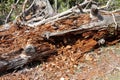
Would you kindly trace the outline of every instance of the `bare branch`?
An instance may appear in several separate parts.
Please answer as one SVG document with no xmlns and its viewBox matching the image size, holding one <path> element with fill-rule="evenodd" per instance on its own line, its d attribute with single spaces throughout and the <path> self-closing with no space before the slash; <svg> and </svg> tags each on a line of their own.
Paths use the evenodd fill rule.
<svg viewBox="0 0 120 80">
<path fill-rule="evenodd" d="M 12 8 L 9 13 L 7 17 L 6 16 L 5 25 L 7 23 L 13 11 L 19 2 L 21 0 L 17 0 L 17 2 L 16 3 L 12 5 Z"/>
<path fill-rule="evenodd" d="M 110 4 L 112 1 L 113 0 L 109 0 L 106 5 L 106 8 L 108 8 Z"/>
<path fill-rule="evenodd" d="M 99 8 L 100 9 L 108 8 L 110 5 L 110 3 L 114 0 L 109 0 L 106 4 L 106 5 Z"/>
<path fill-rule="evenodd" d="M 25 7 L 28 1 L 29 0 L 25 0 L 23 4 L 22 9 L 23 17 L 25 17 L 25 13 L 24 15 L 25 11 Z"/>
<path fill-rule="evenodd" d="M 82 8 L 78 3 L 77 6 L 81 13 L 84 13 Z"/>
<path fill-rule="evenodd" d="M 45 23 L 50 22 L 50 21 L 55 19 L 58 18 L 62 17 L 62 16 L 70 14 L 75 10 L 77 9 L 75 8 L 78 8 L 77 4 L 76 6 L 72 8 L 67 10 L 67 11 L 61 13 L 49 18 L 43 20 L 39 22 L 33 23 L 32 24 L 28 23 L 21 22 L 21 24 L 27 25 L 28 26 L 33 27 L 44 24 Z M 86 0 L 82 3 L 78 5 L 81 6 L 81 7 L 86 5 L 86 4 L 90 2 L 89 0 Z M 84 11 L 86 11 L 85 9 Z M 79 10 L 77 10 L 77 11 L 78 11 Z"/>
<path fill-rule="evenodd" d="M 25 0 L 22 7 L 22 12 L 26 11 L 25 10 L 25 7 L 28 1 L 29 0 Z"/>
<path fill-rule="evenodd" d="M 34 4 L 35 0 L 33 0 L 32 4 L 24 11 L 26 12 L 31 9 Z"/>
<path fill-rule="evenodd" d="M 59 20 L 64 19 L 71 16 L 73 14 L 69 14 L 65 16 L 59 18 L 59 17 L 51 21 L 47 22 L 48 23 L 52 23 Z"/>
<path fill-rule="evenodd" d="M 35 0 L 33 0 L 32 4 L 25 10 L 18 15 L 15 19 L 14 21 L 16 24 L 17 19 L 20 17 L 26 12 L 31 9 L 34 4 Z"/>
<path fill-rule="evenodd" d="M 93 0 L 90 0 L 90 1 L 86 6 L 84 9 L 87 9 L 90 4 Z"/>
<path fill-rule="evenodd" d="M 57 9 L 58 3 L 58 1 L 56 0 L 54 0 L 55 4 L 55 13 L 59 12 L 58 11 L 58 7 Z"/>
<path fill-rule="evenodd" d="M 115 24 L 115 31 L 117 29 L 118 25 L 115 18 L 115 15 L 112 13 L 113 20 Z"/>
<path fill-rule="evenodd" d="M 117 9 L 112 11 L 114 13 L 115 12 L 119 12 L 120 10 L 120 9 Z"/>
</svg>

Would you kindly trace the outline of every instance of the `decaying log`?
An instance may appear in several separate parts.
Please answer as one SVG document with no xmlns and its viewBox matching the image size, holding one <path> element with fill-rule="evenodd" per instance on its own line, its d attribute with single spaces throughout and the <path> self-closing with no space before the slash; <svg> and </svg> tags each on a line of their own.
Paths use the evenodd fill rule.
<svg viewBox="0 0 120 80">
<path fill-rule="evenodd" d="M 112 16 L 113 15 L 103 15 L 104 20 L 102 21 L 98 21 L 98 20 L 90 22 L 89 24 L 82 25 L 76 29 L 62 31 L 56 32 L 44 32 L 42 35 L 42 37 L 49 39 L 51 37 L 58 36 L 62 36 L 69 33 L 71 34 L 75 34 L 74 35 L 82 33 L 86 31 L 93 30 L 98 30 L 108 28 L 108 25 L 115 24 L 114 19 Z M 116 21 L 117 22 L 119 29 L 120 27 L 120 15 L 118 14 L 115 15 Z M 117 28 L 114 26 L 113 26 L 113 27 Z"/>
<path fill-rule="evenodd" d="M 24 66 L 24 65 L 29 63 L 29 62 L 37 60 L 41 60 L 44 57 L 49 56 L 53 53 L 55 53 L 58 51 L 55 49 L 51 49 L 51 47 L 50 46 L 46 47 L 46 45 L 43 49 L 43 45 L 39 47 L 39 50 L 37 50 L 35 46 L 31 44 L 27 44 L 26 46 L 21 46 L 23 47 L 17 50 L 13 50 L 13 51 L 8 53 L 4 53 L 0 54 L 0 70 L 1 72 L 4 71 L 11 69 L 16 69 L 16 68 Z M 111 26 L 115 28 L 117 23 L 118 29 L 120 28 L 120 13 L 114 13 L 114 16 L 111 12 L 110 14 L 102 14 L 103 18 L 103 20 L 99 21 L 101 20 L 91 20 L 91 22 L 86 24 L 84 24 L 78 27 L 78 28 L 66 30 L 62 31 L 54 32 L 47 31 L 47 33 L 45 29 L 45 33 L 43 30 L 43 34 L 40 33 L 34 35 L 38 35 L 39 34 L 39 37 L 43 37 L 42 39 L 44 40 L 43 38 L 45 38 L 50 39 L 48 38 L 59 36 L 60 38 L 66 34 L 71 34 L 75 35 L 80 34 L 86 31 L 92 30 L 96 30 L 107 29 L 111 24 L 115 24 L 115 26 Z M 54 21 L 55 22 L 57 20 L 65 18 L 72 15 L 69 13 L 71 13 L 79 6 L 76 6 L 64 12 L 57 15 L 43 20 L 37 23 L 34 24 L 22 23 L 28 25 L 30 27 L 32 27 L 47 23 Z M 90 41 L 92 40 L 92 43 L 88 44 L 85 44 L 87 45 L 83 47 L 85 48 L 87 46 L 91 45 L 93 42 L 94 44 L 90 49 L 95 45 L 98 43 L 92 39 Z M 103 44 L 105 43 L 104 39 L 100 39 L 99 42 L 99 44 Z M 90 0 L 85 0 L 88 1 L 88 2 L 83 2 L 85 3 L 80 4 L 80 6 L 84 6 L 86 4 L 90 2 L 89 1 Z M 14 31 L 12 31 L 14 32 L 9 34 L 19 34 L 19 31 L 18 33 Z M 28 36 L 27 38 L 28 40 L 31 35 L 26 35 Z M 42 44 L 41 43 L 41 41 L 40 43 L 38 39 L 38 44 Z M 30 32 L 29 31 L 27 32 L 26 33 L 26 34 Z M 20 39 L 18 37 L 18 39 L 16 41 Z M 33 33 L 36 31 L 32 32 Z M 33 41 L 34 43 L 34 38 Z M 85 11 L 84 9 L 83 11 Z M 24 30 L 23 32 L 25 32 Z M 21 36 L 20 34 L 19 36 Z M 89 50 L 88 48 L 87 50 Z M 7 40 L 6 41 L 7 43 Z"/>
<path fill-rule="evenodd" d="M 41 53 L 39 53 L 36 51 L 35 50 L 34 46 L 28 45 L 25 47 L 25 49 L 16 50 L 16 51 L 6 54 L 5 53 L 1 55 L 0 56 L 0 72 L 5 71 L 11 69 L 15 69 L 23 66 L 24 65 L 29 63 L 30 62 L 37 60 L 42 60 L 43 57 L 49 56 L 54 53 L 56 53 L 56 50 L 55 49 L 51 49 L 47 47 L 46 48 L 46 49 L 39 51 Z M 13 54 L 15 55 L 12 55 Z"/>
<path fill-rule="evenodd" d="M 19 67 L 21 67 L 26 64 L 32 61 L 37 60 L 41 60 L 43 57 L 51 55 L 52 53 L 56 53 L 58 51 L 55 49 L 50 49 L 50 47 L 45 47 L 44 50 L 39 50 L 41 51 L 37 52 L 36 47 L 35 47 L 32 44 L 24 46 L 24 48 L 17 50 L 11 51 L 13 52 L 6 54 L 8 53 L 4 53 L 0 55 L 0 70 L 1 72 L 4 71 L 11 69 L 15 69 Z M 48 39 L 51 37 L 58 36 L 64 36 L 64 35 L 69 33 L 72 34 L 76 35 L 77 34 L 83 33 L 85 31 L 94 30 L 98 30 L 107 28 L 109 25 L 114 24 L 114 20 L 112 16 L 113 15 L 107 14 L 109 15 L 103 15 L 104 19 L 103 21 L 97 21 L 99 20 L 93 21 L 90 22 L 90 23 L 82 25 L 79 27 L 75 29 L 69 30 L 58 32 L 47 32 L 46 34 L 46 32 L 42 34 L 42 36 Z M 115 18 L 117 19 L 115 19 L 118 24 L 119 27 L 120 21 L 120 15 L 116 13 L 115 14 Z M 42 48 L 42 47 L 43 46 L 39 47 Z"/>
</svg>

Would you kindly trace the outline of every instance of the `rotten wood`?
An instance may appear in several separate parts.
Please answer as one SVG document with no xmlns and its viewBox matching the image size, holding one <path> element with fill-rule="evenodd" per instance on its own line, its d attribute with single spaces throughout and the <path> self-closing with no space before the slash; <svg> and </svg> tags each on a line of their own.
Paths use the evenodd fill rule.
<svg viewBox="0 0 120 80">
<path fill-rule="evenodd" d="M 39 47 L 36 48 L 39 48 L 39 51 L 37 51 L 35 46 L 31 45 L 33 46 L 29 45 L 29 46 L 27 45 L 23 46 L 22 50 L 21 48 L 17 50 L 15 50 L 10 53 L 4 53 L 0 55 L 0 70 L 1 72 L 4 71 L 11 69 L 15 69 L 19 67 L 21 67 L 26 64 L 32 61 L 39 60 L 40 60 L 46 56 L 48 56 L 52 54 L 52 53 L 56 53 L 58 51 L 54 48 L 55 49 L 51 49 L 49 45 L 49 47 L 42 47 L 46 44 L 43 45 Z M 103 21 L 95 20 L 97 21 L 91 21 L 90 23 L 81 25 L 81 26 L 75 29 L 68 30 L 59 32 L 49 32 L 45 33 L 47 32 L 44 33 L 44 30 L 42 36 L 45 38 L 49 39 L 51 37 L 60 36 L 64 36 L 66 34 L 74 34 L 74 35 L 82 33 L 86 31 L 95 30 L 106 29 L 109 25 L 114 24 L 114 20 L 112 16 L 113 15 L 107 14 L 109 15 L 103 15 L 104 19 Z M 87 46 L 90 46 L 91 45 L 92 46 L 91 47 L 84 51 L 82 52 L 86 52 L 92 49 L 93 47 L 93 46 L 97 45 L 97 42 L 95 40 L 91 39 L 88 41 L 92 43 L 88 44 L 87 45 L 87 40 L 85 46 L 85 47 L 84 47 L 80 49 L 84 49 Z M 119 25 L 120 21 L 120 16 L 117 12 L 115 15 L 114 13 L 115 17 L 114 15 L 116 23 L 118 23 Z M 15 31 L 17 32 L 17 30 L 14 30 L 12 34 L 16 32 Z M 32 35 L 28 35 L 29 38 Z M 92 45 L 90 44 L 93 44 L 94 42 L 94 45 Z M 36 32 L 35 30 L 34 34 Z M 35 34 L 38 35 L 38 34 L 39 33 Z M 39 37 L 40 39 L 40 34 Z M 39 30 L 38 32 L 40 32 Z M 1 41 L 3 41 L 2 39 Z M 43 41 L 42 43 L 44 43 Z"/>
<path fill-rule="evenodd" d="M 113 17 L 110 15 L 102 15 L 104 19 L 103 21 L 98 21 L 100 20 L 93 21 L 87 24 L 83 25 L 82 25 L 76 29 L 68 30 L 61 31 L 57 32 L 44 32 L 41 36 L 48 39 L 51 37 L 58 36 L 62 36 L 66 34 L 70 34 L 68 33 L 72 34 L 77 35 L 75 34 L 80 34 L 86 31 L 93 30 L 107 29 L 108 27 L 108 25 L 115 24 L 115 26 L 112 27 L 115 27 L 116 30 L 116 28 L 116 24 L 119 24 L 118 27 L 119 25 L 119 29 L 120 27 L 120 15 L 118 14 L 116 14 L 113 19 Z M 114 18 L 116 18 L 116 22 L 115 23 L 115 19 Z"/>
<path fill-rule="evenodd" d="M 37 28 L 36 31 L 30 33 L 28 28 L 25 30 L 20 32 L 16 30 L 19 29 L 21 30 L 21 27 L 17 27 L 17 29 L 7 34 L 11 34 L 13 36 L 13 33 L 15 37 L 11 37 L 10 38 L 11 41 L 12 39 L 17 43 L 21 44 L 21 43 L 25 43 L 28 42 L 24 39 L 23 38 L 26 33 L 27 35 L 26 40 L 31 39 L 34 44 L 35 38 L 38 40 L 36 40 L 37 44 L 41 45 L 43 43 L 45 43 L 44 39 L 42 38 L 44 40 L 40 40 L 38 39 L 42 37 L 41 36 L 48 39 L 52 37 L 57 37 L 61 38 L 61 36 L 67 37 L 63 35 L 67 34 L 71 34 L 75 35 L 83 33 L 87 31 L 94 30 L 98 30 L 98 31 L 102 29 L 107 29 L 111 24 L 115 24 L 115 26 L 111 26 L 116 28 L 116 23 L 119 29 L 120 25 L 120 17 L 119 13 L 114 13 L 114 15 L 113 17 L 111 13 L 109 14 L 102 15 L 104 19 L 101 21 L 97 20 L 93 21 L 91 19 L 91 22 L 86 24 L 82 24 L 82 25 L 75 29 L 71 29 L 67 30 L 59 31 L 52 32 L 52 29 L 50 33 L 50 31 L 42 30 L 45 28 L 40 29 L 40 32 L 39 29 L 37 33 L 36 34 Z M 43 44 L 42 46 L 38 47 L 35 46 L 31 44 L 29 45 L 25 45 L 25 47 L 24 44 L 22 46 L 22 48 L 20 44 L 20 48 L 16 50 L 15 49 L 12 51 L 8 53 L 1 53 L 0 56 L 0 70 L 1 72 L 4 71 L 11 69 L 15 69 L 19 67 L 21 67 L 28 63 L 36 60 L 40 60 L 46 56 L 50 56 L 52 53 L 56 53 L 58 51 L 54 48 L 55 49 L 51 49 L 51 46 L 46 46 Z M 68 14 L 72 13 L 74 11 L 72 10 L 76 8 L 79 6 L 76 6 L 64 12 L 52 17 L 48 18 L 37 23 L 28 25 L 26 22 L 26 24 L 31 27 L 32 27 L 46 23 L 58 20 L 69 17 Z M 83 52 L 86 52 L 90 50 L 96 45 L 97 45 L 97 41 L 96 41 L 93 39 L 89 39 L 89 40 L 83 40 L 83 44 L 84 44 L 84 41 L 85 41 L 85 46 L 80 48 L 83 49 Z M 6 47 L 8 39 L 7 37 L 5 41 L 4 38 L 1 38 L 1 44 L 4 47 Z M 104 44 L 105 43 L 104 39 L 101 39 L 100 43 Z M 86 2 L 81 4 L 79 5 L 82 6 L 86 4 Z M 91 46 L 85 50 L 84 50 L 87 46 Z M 19 35 L 20 33 L 24 33 L 23 35 Z M 32 36 L 34 37 L 30 38 L 31 34 L 33 34 Z M 19 36 L 23 36 L 23 37 L 16 39 L 18 37 L 21 37 Z M 52 45 L 52 46 L 56 46 L 57 45 Z M 38 48 L 39 48 L 39 50 L 35 49 Z M 51 45 L 49 43 L 49 42 L 47 44 Z M 1 48 L 1 50 L 3 49 L 5 48 Z M 2 44 L 2 43 L 6 43 L 5 44 Z M 23 41 L 21 40 L 22 38 L 23 40 Z M 63 16 L 66 15 L 68 16 Z M 43 26 L 46 27 L 48 26 Z M 17 46 L 12 46 L 15 47 Z M 1 34 L 3 34 L 2 32 Z M 17 37 L 16 36 L 17 33 Z M 37 34 L 37 38 L 36 36 Z M 42 33 L 44 34 L 41 34 Z M 14 40 L 15 39 L 17 40 Z M 20 40 L 22 41 L 19 41 Z M 90 44 L 87 44 L 88 43 Z"/>
</svg>

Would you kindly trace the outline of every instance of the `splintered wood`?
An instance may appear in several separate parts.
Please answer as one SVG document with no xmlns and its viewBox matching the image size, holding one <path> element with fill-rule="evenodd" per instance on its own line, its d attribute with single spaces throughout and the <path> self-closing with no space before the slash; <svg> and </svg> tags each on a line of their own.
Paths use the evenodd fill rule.
<svg viewBox="0 0 120 80">
<path fill-rule="evenodd" d="M 0 32 L 0 71 L 5 71 L 11 69 L 15 69 L 24 65 L 30 62 L 37 60 L 41 60 L 46 59 L 52 55 L 54 55 L 57 53 L 59 56 L 60 54 L 59 53 L 63 51 L 64 53 L 68 53 L 67 49 L 68 51 L 72 50 L 74 54 L 75 53 L 79 53 L 79 57 L 78 58 L 82 56 L 87 52 L 95 49 L 99 47 L 101 45 L 97 43 L 100 39 L 104 39 L 105 41 L 105 45 L 111 44 L 110 45 L 117 43 L 120 39 L 120 33 L 119 28 L 116 32 L 118 33 L 116 35 L 112 34 L 111 33 L 108 29 L 102 25 L 95 25 L 96 24 L 100 22 L 98 21 L 95 22 L 97 23 L 93 23 L 90 18 L 88 14 L 81 14 L 79 15 L 73 15 L 67 18 L 61 20 L 55 21 L 57 22 L 42 25 L 35 28 L 32 28 L 27 26 L 15 25 L 11 25 L 11 28 Z M 113 21 L 107 21 L 108 25 Z M 95 29 L 94 25 L 95 26 L 97 27 Z M 102 28 L 99 27 L 103 26 Z M 88 29 L 86 27 L 87 25 Z"/>
</svg>

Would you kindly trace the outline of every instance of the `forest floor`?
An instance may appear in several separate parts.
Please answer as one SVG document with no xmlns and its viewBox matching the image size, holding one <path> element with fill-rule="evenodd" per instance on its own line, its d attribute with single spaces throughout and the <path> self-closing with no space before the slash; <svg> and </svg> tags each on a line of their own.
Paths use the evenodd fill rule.
<svg viewBox="0 0 120 80">
<path fill-rule="evenodd" d="M 54 32 L 58 31 L 69 30 L 74 29 L 80 26 L 80 25 L 89 23 L 91 20 L 88 14 L 82 14 L 78 15 L 75 15 L 68 18 L 57 21 L 55 23 L 51 24 L 47 24 L 34 28 L 27 27 L 25 26 L 11 25 L 11 27 L 9 30 L 3 31 L 0 32 L 0 39 L 1 37 L 0 44 L 0 55 L 4 53 L 7 53 L 11 51 L 16 50 L 22 47 L 26 44 L 29 39 L 30 43 L 34 44 L 37 48 L 39 51 L 39 44 L 42 44 L 43 42 L 52 48 L 58 49 L 57 50 L 57 54 L 53 55 L 46 59 L 46 58 L 40 61 L 32 62 L 18 69 L 10 70 L 6 72 L 1 74 L 0 80 L 120 80 L 120 45 L 119 41 L 120 37 L 120 33 L 119 31 L 117 36 L 109 35 L 111 34 L 109 31 L 105 30 L 101 30 L 99 31 L 95 30 L 87 31 L 83 33 L 77 35 L 73 35 L 71 34 L 51 39 L 51 41 L 47 40 L 44 40 L 41 36 L 42 33 L 46 31 Z M 98 40 L 104 37 L 106 41 L 104 45 L 98 45 Z"/>
</svg>

